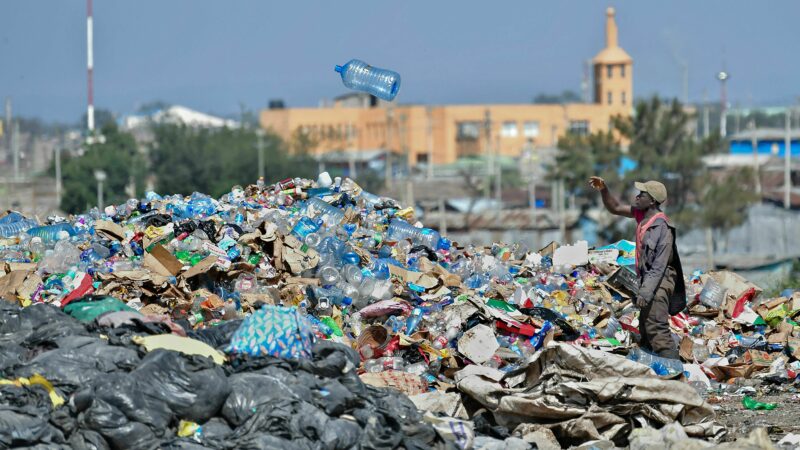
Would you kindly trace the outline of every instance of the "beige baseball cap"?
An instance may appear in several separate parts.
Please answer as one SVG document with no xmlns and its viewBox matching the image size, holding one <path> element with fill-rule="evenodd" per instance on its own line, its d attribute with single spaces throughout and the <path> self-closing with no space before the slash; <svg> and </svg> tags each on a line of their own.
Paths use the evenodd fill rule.
<svg viewBox="0 0 800 450">
<path fill-rule="evenodd" d="M 667 198 L 667 191 L 665 186 L 660 182 L 651 180 L 643 183 L 641 182 L 635 182 L 635 188 L 640 191 L 648 193 L 654 200 L 660 204 L 665 202 Z"/>
</svg>

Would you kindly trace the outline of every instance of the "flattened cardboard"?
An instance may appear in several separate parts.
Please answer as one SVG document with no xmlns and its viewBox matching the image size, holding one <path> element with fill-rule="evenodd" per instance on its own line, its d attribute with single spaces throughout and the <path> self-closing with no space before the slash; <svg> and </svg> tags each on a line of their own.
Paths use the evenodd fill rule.
<svg viewBox="0 0 800 450">
<path fill-rule="evenodd" d="M 167 250 L 161 245 L 156 245 L 149 253 L 145 254 L 144 261 L 146 266 L 157 273 L 166 276 L 177 276 L 180 272 L 183 266 L 183 264 Z"/>
<path fill-rule="evenodd" d="M 200 275 L 209 271 L 213 268 L 217 260 L 217 257 L 213 255 L 209 255 L 209 256 L 199 262 L 194 266 L 182 274 L 182 278 L 186 279 L 190 279 L 196 276 Z"/>
<path fill-rule="evenodd" d="M 283 261 L 289 266 L 291 273 L 298 274 L 306 270 L 314 268 L 319 264 L 320 258 L 318 253 L 314 249 L 310 248 L 292 235 L 288 235 L 284 237 L 283 247 L 281 251 Z"/>
<path fill-rule="evenodd" d="M 10 301 L 15 302 L 17 301 L 17 291 L 23 284 L 28 276 L 34 272 L 28 271 L 13 271 L 0 279 L 0 298 Z"/>
<path fill-rule="evenodd" d="M 679 354 L 682 359 L 687 362 L 692 362 L 694 359 L 693 352 L 693 348 L 694 344 L 691 338 L 684 336 L 681 340 L 679 350 Z"/>
<path fill-rule="evenodd" d="M 15 271 L 36 271 L 38 264 L 36 263 L 31 263 L 9 262 L 4 263 L 4 269 L 5 273 L 9 273 Z"/>
<path fill-rule="evenodd" d="M 99 235 L 111 240 L 123 241 L 125 237 L 125 231 L 123 227 L 113 222 L 104 220 L 99 220 L 94 223 L 95 232 Z"/>
</svg>

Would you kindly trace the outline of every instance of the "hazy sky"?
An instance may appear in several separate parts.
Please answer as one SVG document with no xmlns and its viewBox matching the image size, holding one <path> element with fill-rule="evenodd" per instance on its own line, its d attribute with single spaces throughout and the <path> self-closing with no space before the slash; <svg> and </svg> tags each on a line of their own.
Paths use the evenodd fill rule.
<svg viewBox="0 0 800 450">
<path fill-rule="evenodd" d="M 635 95 L 680 96 L 682 74 L 677 59 L 689 62 L 691 100 L 701 100 L 705 89 L 713 100 L 720 97 L 715 75 L 725 63 L 730 74 L 729 95 L 732 104 L 782 104 L 800 96 L 799 1 L 693 0 L 544 1 L 400 0 L 319 1 L 95 0 L 95 104 L 120 113 L 131 113 L 141 103 L 158 99 L 225 115 L 238 112 L 240 103 L 253 110 L 265 106 L 269 98 L 283 98 L 289 106 L 311 106 L 345 92 L 333 67 L 355 57 L 400 72 L 403 82 L 397 101 L 407 103 L 529 102 L 536 93 L 580 89 L 583 61 L 603 48 L 605 11 L 606 6 L 616 6 L 620 45 L 634 58 Z M 4 0 L 0 22 L 0 97 L 12 96 L 16 114 L 76 122 L 85 109 L 86 90 L 85 0 Z"/>
</svg>

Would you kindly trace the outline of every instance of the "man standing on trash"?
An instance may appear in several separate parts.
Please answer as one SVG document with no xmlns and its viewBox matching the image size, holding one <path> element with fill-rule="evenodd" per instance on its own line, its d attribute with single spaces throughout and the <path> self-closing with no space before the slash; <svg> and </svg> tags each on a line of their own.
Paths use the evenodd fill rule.
<svg viewBox="0 0 800 450">
<path fill-rule="evenodd" d="M 686 294 L 682 268 L 677 250 L 675 228 L 660 208 L 667 198 L 667 191 L 663 184 L 657 181 L 635 182 L 635 188 L 640 192 L 636 195 L 633 205 L 625 205 L 610 193 L 603 179 L 599 177 L 590 177 L 590 184 L 594 189 L 600 191 L 604 205 L 609 212 L 616 215 L 635 218 L 637 223 L 636 236 L 636 270 L 640 286 L 634 303 L 640 308 L 639 326 L 641 338 L 640 346 L 663 357 L 678 359 L 679 355 L 676 344 L 672 338 L 669 326 L 669 318 L 686 307 Z"/>
</svg>

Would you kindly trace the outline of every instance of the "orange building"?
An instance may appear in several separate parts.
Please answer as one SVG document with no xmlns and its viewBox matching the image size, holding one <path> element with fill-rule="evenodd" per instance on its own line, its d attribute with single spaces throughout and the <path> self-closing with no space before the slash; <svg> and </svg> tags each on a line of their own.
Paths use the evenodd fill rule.
<svg viewBox="0 0 800 450">
<path fill-rule="evenodd" d="M 314 152 L 318 155 L 333 151 L 359 151 L 384 149 L 401 154 L 407 152 L 410 164 L 425 163 L 431 159 L 435 165 L 451 163 L 463 156 L 497 152 L 507 156 L 519 156 L 527 144 L 536 147 L 553 147 L 560 136 L 568 132 L 584 134 L 599 130 L 608 130 L 612 116 L 629 115 L 632 109 L 633 87 L 632 59 L 618 44 L 618 32 L 613 8 L 608 8 L 606 20 L 606 46 L 592 60 L 594 68 L 594 102 L 561 104 L 492 104 L 470 105 L 394 105 L 357 92 L 337 98 L 331 106 L 314 108 L 267 109 L 260 112 L 260 125 L 287 139 L 298 130 L 309 134 L 317 144 Z"/>
</svg>

